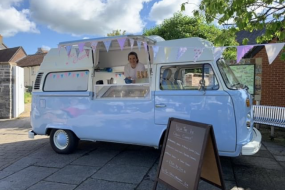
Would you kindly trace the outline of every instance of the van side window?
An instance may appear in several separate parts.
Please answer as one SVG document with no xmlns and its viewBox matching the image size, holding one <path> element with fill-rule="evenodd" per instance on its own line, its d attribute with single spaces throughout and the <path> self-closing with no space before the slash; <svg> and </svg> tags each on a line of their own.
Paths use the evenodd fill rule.
<svg viewBox="0 0 285 190">
<path fill-rule="evenodd" d="M 161 69 L 160 86 L 161 90 L 197 90 L 201 87 L 201 82 L 204 81 L 206 90 L 217 90 L 219 87 L 219 85 L 213 70 L 211 66 L 208 64 L 201 64 L 197 65 L 185 65 L 165 66 L 161 67 Z"/>
<path fill-rule="evenodd" d="M 88 89 L 88 81 L 89 71 L 85 70 L 87 71 L 76 71 L 58 72 L 54 72 L 48 73 L 45 79 L 43 90 L 44 91 L 62 92 L 65 91 L 87 91 Z"/>
</svg>

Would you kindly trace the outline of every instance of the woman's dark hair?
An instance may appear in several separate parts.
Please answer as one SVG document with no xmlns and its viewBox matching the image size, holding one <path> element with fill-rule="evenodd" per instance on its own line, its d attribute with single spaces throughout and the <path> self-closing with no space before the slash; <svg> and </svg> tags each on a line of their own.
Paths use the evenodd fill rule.
<svg viewBox="0 0 285 190">
<path fill-rule="evenodd" d="M 138 56 L 136 52 L 130 52 L 128 55 L 128 60 L 130 55 L 134 55 L 136 57 L 137 61 L 138 64 L 139 61 Z"/>
</svg>

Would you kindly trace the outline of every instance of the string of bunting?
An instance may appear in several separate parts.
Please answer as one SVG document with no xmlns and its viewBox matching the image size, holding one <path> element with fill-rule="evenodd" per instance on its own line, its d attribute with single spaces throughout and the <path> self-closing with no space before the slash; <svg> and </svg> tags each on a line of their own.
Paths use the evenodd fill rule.
<svg viewBox="0 0 285 190">
<path fill-rule="evenodd" d="M 216 59 L 222 55 L 226 48 L 230 48 L 232 47 L 237 48 L 237 63 L 239 63 L 243 56 L 248 52 L 254 47 L 259 46 L 265 46 L 266 51 L 268 56 L 268 61 L 270 65 L 273 62 L 284 46 L 285 43 L 274 43 L 272 44 L 258 44 L 252 45 L 236 46 L 210 47 L 213 51 L 214 57 Z M 167 60 L 171 52 L 176 48 L 177 53 L 176 60 L 178 60 L 188 51 L 193 51 L 194 55 L 193 59 L 195 63 L 203 52 L 206 47 L 201 48 L 188 46 L 186 47 L 170 47 L 164 46 L 152 45 L 153 55 L 154 60 L 162 47 Z M 99 41 L 90 41 L 88 42 L 82 42 L 75 44 L 79 47 L 75 49 L 77 57 L 78 57 L 80 53 L 84 51 L 84 47 L 86 43 L 90 43 L 90 45 L 93 51 L 96 51 L 97 46 Z M 119 38 L 117 40 L 119 44 L 121 51 L 124 49 L 124 46 L 127 39 L 130 41 L 131 50 L 133 49 L 135 40 L 130 38 Z M 142 44 L 147 53 L 147 42 L 141 41 L 137 41 L 137 45 L 139 52 L 141 49 Z M 59 52 L 62 47 L 64 47 L 68 56 L 69 56 L 72 48 L 72 45 L 63 46 L 59 45 Z M 105 47 L 108 53 L 112 40 L 104 40 L 103 42 Z M 85 53 L 89 59 L 89 49 L 85 49 Z"/>
</svg>

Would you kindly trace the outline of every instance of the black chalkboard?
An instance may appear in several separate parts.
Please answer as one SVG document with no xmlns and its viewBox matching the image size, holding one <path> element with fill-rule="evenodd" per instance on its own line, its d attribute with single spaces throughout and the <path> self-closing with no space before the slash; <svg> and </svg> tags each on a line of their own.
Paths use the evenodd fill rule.
<svg viewBox="0 0 285 190">
<path fill-rule="evenodd" d="M 161 182 L 174 189 L 181 190 L 192 190 L 197 189 L 200 178 L 222 189 L 225 189 L 224 182 L 222 176 L 222 172 L 213 130 L 212 125 L 190 121 L 174 118 L 169 118 L 168 125 L 166 132 L 159 164 L 158 169 L 157 178 L 153 188 L 155 190 L 158 182 Z"/>
</svg>

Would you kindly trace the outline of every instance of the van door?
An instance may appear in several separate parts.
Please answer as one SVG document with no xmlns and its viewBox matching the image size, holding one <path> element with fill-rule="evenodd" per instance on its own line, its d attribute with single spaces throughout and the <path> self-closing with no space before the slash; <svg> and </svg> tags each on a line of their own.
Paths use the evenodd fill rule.
<svg viewBox="0 0 285 190">
<path fill-rule="evenodd" d="M 191 64 L 185 65 L 176 65 L 168 66 L 158 65 L 157 73 L 160 77 L 156 85 L 155 98 L 155 123 L 161 125 L 167 125 L 169 117 L 173 117 L 205 123 L 213 125 L 214 130 L 219 151 L 235 151 L 236 145 L 236 128 L 235 117 L 232 100 L 228 93 L 222 90 L 216 77 L 213 69 L 210 64 Z"/>
</svg>

